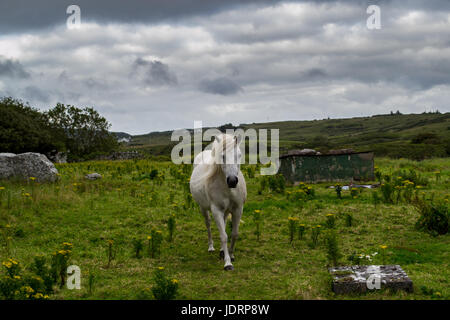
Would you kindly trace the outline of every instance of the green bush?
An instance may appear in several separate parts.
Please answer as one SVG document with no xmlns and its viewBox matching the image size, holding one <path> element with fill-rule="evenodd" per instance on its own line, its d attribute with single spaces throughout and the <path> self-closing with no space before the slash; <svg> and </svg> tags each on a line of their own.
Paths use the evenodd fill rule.
<svg viewBox="0 0 450 320">
<path fill-rule="evenodd" d="M 155 299 L 158 300 L 171 300 L 176 298 L 178 289 L 178 280 L 174 279 L 168 279 L 164 271 L 164 267 L 158 267 L 155 271 L 153 279 L 155 283 L 151 290 Z"/>
<path fill-rule="evenodd" d="M 327 232 L 326 238 L 327 256 L 328 259 L 331 264 L 335 267 L 338 263 L 339 258 L 340 260 L 341 255 L 339 250 L 337 238 L 335 232 Z"/>
<path fill-rule="evenodd" d="M 448 205 L 443 202 L 434 203 L 431 201 L 416 199 L 414 203 L 415 206 L 420 215 L 419 219 L 416 223 L 416 228 L 424 231 L 429 233 L 434 236 L 447 234 L 449 229 L 449 221 L 450 217 Z"/>
</svg>

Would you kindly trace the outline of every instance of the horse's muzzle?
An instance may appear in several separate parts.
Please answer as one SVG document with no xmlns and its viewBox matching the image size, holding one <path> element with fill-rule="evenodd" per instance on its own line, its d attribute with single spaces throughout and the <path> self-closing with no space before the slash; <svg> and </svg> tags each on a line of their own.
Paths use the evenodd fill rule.
<svg viewBox="0 0 450 320">
<path fill-rule="evenodd" d="M 238 182 L 238 178 L 235 176 L 231 176 L 227 177 L 227 184 L 229 188 L 236 188 Z"/>
</svg>

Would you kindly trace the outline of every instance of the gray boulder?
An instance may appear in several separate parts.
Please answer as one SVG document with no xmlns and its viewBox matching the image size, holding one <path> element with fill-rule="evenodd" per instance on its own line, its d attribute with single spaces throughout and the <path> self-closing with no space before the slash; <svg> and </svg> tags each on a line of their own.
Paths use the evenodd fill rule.
<svg viewBox="0 0 450 320">
<path fill-rule="evenodd" d="M 103 177 L 98 173 L 90 173 L 92 174 L 88 174 L 84 177 L 89 180 L 95 180 L 100 179 Z"/>
<path fill-rule="evenodd" d="M 28 180 L 32 177 L 36 178 L 36 181 L 41 182 L 55 182 L 58 178 L 58 171 L 55 167 L 52 162 L 50 162 L 46 156 L 42 154 L 29 152 L 29 153 L 16 154 L 10 153 L 0 153 L 0 179 L 11 179 Z"/>
</svg>

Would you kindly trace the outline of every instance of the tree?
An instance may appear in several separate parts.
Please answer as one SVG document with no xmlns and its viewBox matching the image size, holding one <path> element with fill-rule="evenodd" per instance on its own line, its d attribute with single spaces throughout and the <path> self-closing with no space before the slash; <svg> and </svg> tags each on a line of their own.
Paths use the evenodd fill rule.
<svg viewBox="0 0 450 320">
<path fill-rule="evenodd" d="M 115 135 L 109 132 L 110 125 L 108 121 L 92 108 L 86 107 L 82 109 L 72 106 L 59 103 L 53 108 L 45 113 L 45 117 L 51 128 L 53 136 L 58 140 L 62 139 L 69 152 L 70 159 L 85 159 L 101 153 L 109 152 L 115 149 L 118 145 Z"/>
<path fill-rule="evenodd" d="M 54 149 L 58 149 L 62 147 L 60 142 L 52 138 L 52 133 L 44 116 L 38 110 L 31 107 L 27 104 L 19 100 L 10 97 L 0 98 L 0 152 L 9 152 L 13 153 L 34 152 L 47 153 Z"/>
</svg>

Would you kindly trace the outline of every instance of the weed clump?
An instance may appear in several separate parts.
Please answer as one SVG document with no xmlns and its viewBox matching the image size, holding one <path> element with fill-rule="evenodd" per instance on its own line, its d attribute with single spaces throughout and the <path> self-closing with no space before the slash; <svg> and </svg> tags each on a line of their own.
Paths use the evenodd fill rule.
<svg viewBox="0 0 450 320">
<path fill-rule="evenodd" d="M 436 202 L 428 201 L 420 199 L 416 199 L 414 203 L 415 208 L 419 212 L 420 216 L 415 225 L 417 229 L 427 232 L 433 236 L 442 235 L 447 234 L 449 229 L 449 221 L 450 217 L 449 210 L 448 206 L 443 202 Z"/>
</svg>

